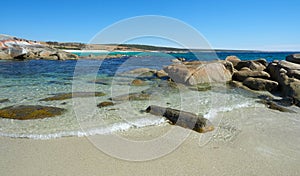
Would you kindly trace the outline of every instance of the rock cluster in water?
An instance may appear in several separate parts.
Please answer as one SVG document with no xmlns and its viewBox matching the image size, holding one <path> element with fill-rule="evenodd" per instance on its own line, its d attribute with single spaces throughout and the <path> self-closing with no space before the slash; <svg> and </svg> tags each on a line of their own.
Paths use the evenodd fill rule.
<svg viewBox="0 0 300 176">
<path fill-rule="evenodd" d="M 298 54 L 286 56 L 286 60 L 278 61 L 276 60 L 268 64 L 264 59 L 255 60 L 247 61 L 234 61 L 235 67 L 234 65 L 235 70 L 233 76 L 233 81 L 238 81 L 237 85 L 242 85 L 252 90 L 267 91 L 278 93 L 284 98 L 290 100 L 292 104 L 300 106 L 300 55 Z"/>
<path fill-rule="evenodd" d="M 286 56 L 286 60 L 280 61 L 274 61 L 268 64 L 265 59 L 261 59 L 245 61 L 240 60 L 237 56 L 229 56 L 223 61 L 218 61 L 204 62 L 200 61 L 184 62 L 177 62 L 163 69 L 174 82 L 178 83 L 182 83 L 189 86 L 210 85 L 214 83 L 229 83 L 234 86 L 242 88 L 251 91 L 268 91 L 272 93 L 280 94 L 283 98 L 283 100 L 291 100 L 290 104 L 294 104 L 300 107 L 300 54 Z M 269 107 L 275 109 L 282 109 L 283 108 L 275 107 L 273 100 L 268 100 L 264 103 Z"/>
<path fill-rule="evenodd" d="M 148 73 L 152 76 L 148 77 L 150 78 L 158 79 L 165 80 L 155 87 L 154 92 L 166 90 L 174 88 L 177 89 L 181 86 L 194 90 L 203 91 L 209 90 L 213 84 L 217 83 L 228 84 L 260 94 L 259 91 L 268 91 L 277 95 L 282 95 L 282 99 L 280 100 L 268 97 L 266 98 L 257 97 L 262 99 L 260 102 L 265 104 L 269 108 L 284 112 L 295 112 L 285 107 L 293 105 L 300 106 L 300 65 L 299 63 L 300 55 L 297 54 L 286 57 L 288 61 L 274 61 L 269 63 L 264 59 L 251 60 L 247 61 L 241 61 L 237 56 L 228 56 L 225 61 L 218 60 L 209 62 L 199 61 L 194 61 L 190 62 L 180 61 L 165 67 L 163 69 L 158 71 L 145 68 L 131 71 L 128 73 L 141 75 L 141 71 L 145 76 L 149 76 L 149 75 L 143 73 Z M 153 94 L 153 90 L 149 88 L 140 93 L 133 93 L 110 98 L 113 101 L 126 101 L 149 100 Z"/>
<path fill-rule="evenodd" d="M 58 49 L 52 48 L 39 42 L 27 40 L 0 34 L 0 60 L 3 59 L 13 59 L 18 60 L 33 59 L 37 59 L 58 60 L 63 60 L 78 59 L 78 56 L 74 54 L 63 51 Z"/>
</svg>

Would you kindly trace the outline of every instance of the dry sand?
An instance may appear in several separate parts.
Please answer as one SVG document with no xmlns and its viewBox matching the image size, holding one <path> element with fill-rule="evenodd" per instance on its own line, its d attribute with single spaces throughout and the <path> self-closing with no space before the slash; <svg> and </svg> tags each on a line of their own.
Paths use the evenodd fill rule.
<svg viewBox="0 0 300 176">
<path fill-rule="evenodd" d="M 49 140 L 15 139 L 9 138 L 0 138 L 0 175 L 6 176 L 15 175 L 21 176 L 26 175 L 30 176 L 53 175 L 77 175 L 81 176 L 100 175 L 226 175 L 230 176 L 237 175 L 300 175 L 300 118 L 299 114 L 283 113 L 263 108 L 237 110 L 224 113 L 222 121 L 219 126 L 218 131 L 214 136 L 209 143 L 203 146 L 198 146 L 201 141 L 201 134 L 193 132 L 190 135 L 177 149 L 162 157 L 153 160 L 140 162 L 126 161 L 109 156 L 98 149 L 85 137 L 71 137 Z M 118 135 L 128 139 L 143 140 L 155 138 L 175 127 L 168 125 L 138 129 L 133 129 L 129 131 L 117 133 Z"/>
</svg>

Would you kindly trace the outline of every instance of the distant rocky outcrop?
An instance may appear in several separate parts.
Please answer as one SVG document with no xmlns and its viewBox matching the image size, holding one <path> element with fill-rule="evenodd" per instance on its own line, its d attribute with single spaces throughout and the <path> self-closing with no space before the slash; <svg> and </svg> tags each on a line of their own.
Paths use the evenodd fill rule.
<svg viewBox="0 0 300 176">
<path fill-rule="evenodd" d="M 43 44 L 49 47 L 58 49 L 73 50 L 81 50 L 86 48 L 87 47 L 86 44 L 82 43 L 72 42 L 58 42 L 52 41 L 49 41 L 45 42 L 40 42 Z"/>
<path fill-rule="evenodd" d="M 13 59 L 17 60 L 36 59 L 58 60 L 63 60 L 78 59 L 78 56 L 74 54 L 63 51 L 58 49 L 52 48 L 39 42 L 28 40 L 0 34 L 0 59 Z"/>
</svg>

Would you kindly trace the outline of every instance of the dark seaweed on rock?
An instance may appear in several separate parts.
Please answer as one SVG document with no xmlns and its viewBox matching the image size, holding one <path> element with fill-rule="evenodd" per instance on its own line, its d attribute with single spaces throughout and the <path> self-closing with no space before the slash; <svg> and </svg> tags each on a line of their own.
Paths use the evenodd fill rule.
<svg viewBox="0 0 300 176">
<path fill-rule="evenodd" d="M 106 94 L 102 92 L 72 92 L 74 93 L 70 92 L 72 93 L 63 93 L 54 95 L 54 96 L 38 100 L 41 101 L 49 101 L 64 100 L 73 98 L 86 97 L 94 97 L 105 96 Z"/>
<path fill-rule="evenodd" d="M 145 100 L 149 100 L 151 98 L 151 94 L 145 93 L 130 93 L 128 94 L 122 95 L 110 98 L 108 99 L 115 101 L 134 101 Z"/>
<path fill-rule="evenodd" d="M 49 106 L 31 105 L 21 105 L 19 106 L 11 106 L 0 109 L 0 117 L 4 118 L 21 120 L 38 119 L 46 118 L 51 117 L 57 116 L 63 114 L 64 111 L 65 113 L 65 109 L 54 107 Z"/>
</svg>

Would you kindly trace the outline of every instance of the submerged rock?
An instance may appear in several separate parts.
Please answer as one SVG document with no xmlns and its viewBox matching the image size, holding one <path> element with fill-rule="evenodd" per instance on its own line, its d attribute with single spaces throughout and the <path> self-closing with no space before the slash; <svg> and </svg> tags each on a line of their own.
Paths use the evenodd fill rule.
<svg viewBox="0 0 300 176">
<path fill-rule="evenodd" d="M 138 69 L 134 69 L 124 73 L 125 74 L 137 74 L 150 73 L 148 72 L 154 73 L 155 71 L 155 70 L 148 68 L 136 68 Z"/>
<path fill-rule="evenodd" d="M 104 101 L 106 102 L 102 102 L 97 105 L 97 107 L 101 108 L 104 107 L 116 105 L 112 102 Z"/>
<path fill-rule="evenodd" d="M 212 89 L 212 85 L 208 83 L 203 83 L 205 84 L 200 84 L 193 86 L 188 87 L 189 89 L 197 91 L 207 91 Z"/>
<path fill-rule="evenodd" d="M 129 101 L 144 100 L 149 100 L 151 96 L 151 94 L 145 93 L 129 93 L 131 94 L 122 95 L 110 98 L 110 100 L 115 101 Z"/>
<path fill-rule="evenodd" d="M 105 96 L 106 94 L 102 92 L 72 92 L 74 93 L 70 92 L 72 93 L 63 93 L 57 94 L 53 96 L 46 98 L 38 100 L 41 101 L 49 101 L 64 100 L 73 98 L 84 97 L 94 97 Z"/>
<path fill-rule="evenodd" d="M 18 106 L 11 106 L 0 109 L 0 117 L 4 118 L 21 120 L 38 119 L 52 117 L 63 114 L 65 111 L 65 109 L 54 107 L 47 106 L 33 105 L 22 105 Z"/>
<path fill-rule="evenodd" d="M 200 133 L 203 133 L 208 132 L 214 130 L 214 127 L 210 121 L 201 116 L 188 112 L 178 110 L 170 108 L 161 107 L 153 105 L 150 105 L 146 110 L 146 112 L 153 114 L 153 115 L 162 116 L 168 119 L 172 124 L 180 126 L 186 128 L 191 129 Z"/>
<path fill-rule="evenodd" d="M 142 86 L 146 85 L 146 82 L 142 80 L 138 79 L 134 79 L 131 83 L 131 85 L 136 86 Z"/>
</svg>

